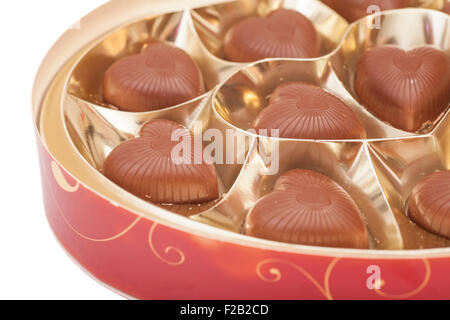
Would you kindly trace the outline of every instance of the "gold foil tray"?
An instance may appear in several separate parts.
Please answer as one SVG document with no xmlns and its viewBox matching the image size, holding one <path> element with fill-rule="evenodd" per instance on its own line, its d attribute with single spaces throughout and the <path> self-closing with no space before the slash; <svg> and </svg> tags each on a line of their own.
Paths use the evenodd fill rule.
<svg viewBox="0 0 450 320">
<path fill-rule="evenodd" d="M 168 210 L 183 215 L 190 219 L 235 232 L 241 233 L 246 215 L 259 198 L 271 191 L 276 180 L 283 172 L 295 168 L 312 169 L 331 177 L 351 195 L 360 209 L 371 237 L 371 249 L 411 249 L 450 246 L 450 241 L 431 234 L 414 225 L 405 215 L 408 197 L 414 185 L 424 176 L 436 170 L 450 169 L 450 110 L 422 133 L 414 134 L 396 129 L 373 116 L 357 101 L 352 87 L 354 67 L 361 52 L 370 47 L 385 44 L 395 44 L 405 48 L 421 45 L 433 45 L 448 53 L 450 52 L 450 19 L 448 15 L 428 9 L 406 9 L 383 12 L 379 15 L 366 17 L 350 25 L 335 12 L 317 0 L 270 1 L 242 0 L 224 2 L 216 5 L 153 16 L 133 22 L 112 31 L 86 49 L 72 71 L 66 85 L 62 105 L 66 128 L 73 145 L 88 163 L 99 172 L 99 178 L 106 188 L 119 191 L 117 186 L 102 176 L 101 171 L 105 159 L 114 147 L 135 136 L 142 125 L 152 119 L 162 118 L 178 122 L 191 129 L 194 134 L 201 134 L 208 129 L 216 129 L 225 138 L 230 131 L 237 150 L 228 162 L 216 163 L 220 188 L 220 200 L 201 206 L 164 206 Z M 122 57 L 138 53 L 152 40 L 167 41 L 186 51 L 197 63 L 201 69 L 209 92 L 191 101 L 158 111 L 135 113 L 120 111 L 103 101 L 101 85 L 104 73 L 113 62 Z M 300 80 L 320 86 L 333 93 L 348 104 L 360 118 L 367 131 L 367 140 L 337 141 L 320 141 L 266 138 L 247 131 L 255 117 L 267 104 L 270 93 L 282 82 Z M 242 18 L 253 15 L 263 16 L 281 7 L 297 10 L 309 18 L 318 30 L 322 40 L 322 56 L 314 59 L 268 59 L 249 64 L 232 63 L 223 59 L 223 37 L 229 27 Z M 442 8 L 442 1 L 412 1 L 413 6 Z M 277 163 L 266 161 L 274 151 L 281 155 Z M 227 155 L 231 152 L 225 143 L 219 154 Z M 141 201 L 130 194 L 130 201 Z M 371 27 L 376 23 L 380 24 L 379 30 Z M 149 209 L 155 205 L 148 203 Z"/>
</svg>

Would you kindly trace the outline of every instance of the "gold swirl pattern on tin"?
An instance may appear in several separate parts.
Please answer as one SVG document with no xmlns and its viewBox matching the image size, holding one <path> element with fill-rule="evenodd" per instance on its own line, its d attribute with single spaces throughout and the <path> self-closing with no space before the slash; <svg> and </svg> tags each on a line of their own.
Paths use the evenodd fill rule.
<svg viewBox="0 0 450 320">
<path fill-rule="evenodd" d="M 109 242 L 118 239 L 127 233 L 139 223 L 142 217 L 137 217 L 131 224 L 118 234 L 108 238 L 95 238 L 89 237 L 78 231 L 69 221 L 65 216 L 51 188 L 49 188 L 49 192 L 58 212 L 68 227 L 76 234 L 83 239 L 94 242 Z M 155 256 L 160 260 L 169 265 L 176 266 L 183 265 L 186 259 L 184 253 L 179 249 L 172 246 L 167 246 L 164 252 L 167 256 L 171 252 L 175 252 L 179 256 L 178 260 L 172 261 L 162 256 L 156 249 L 153 242 L 153 238 L 154 232 L 158 225 L 157 223 L 153 223 L 149 233 L 148 242 L 151 249 Z M 69 185 L 65 179 L 59 166 L 52 160 L 52 168 L 53 176 L 60 187 L 67 192 L 76 192 L 74 191 L 66 191 L 69 190 L 75 190 L 74 187 L 68 188 Z M 45 177 L 49 177 L 45 171 L 44 173 Z M 77 182 L 77 190 L 79 186 L 79 182 Z M 60 181 L 64 181 L 61 186 Z M 47 183 L 49 182 L 47 178 Z"/>
<path fill-rule="evenodd" d="M 310 273 L 300 266 L 292 262 L 287 260 L 277 259 L 269 259 L 261 261 L 257 266 L 256 269 L 257 274 L 260 279 L 266 282 L 273 283 L 279 282 L 282 278 L 282 274 L 279 268 L 274 267 L 270 267 L 268 271 L 269 271 L 270 276 L 264 275 L 262 268 L 265 266 L 279 264 L 286 265 L 299 272 L 316 287 L 321 294 L 328 300 L 333 300 L 329 282 L 333 270 L 338 262 L 339 262 L 340 258 L 334 258 L 328 266 L 325 273 L 324 277 L 323 284 L 320 284 Z"/>
<path fill-rule="evenodd" d="M 127 233 L 135 226 L 136 226 L 141 219 L 141 217 L 137 217 L 133 222 L 120 232 L 113 236 L 106 238 L 97 238 L 89 237 L 85 235 L 79 231 L 70 223 L 68 219 L 64 214 L 51 188 L 48 188 L 50 196 L 54 203 L 58 212 L 68 227 L 76 234 L 80 237 L 86 240 L 93 242 L 107 242 L 112 241 L 118 239 L 123 236 Z M 61 170 L 59 166 L 56 162 L 52 161 L 52 168 L 53 176 L 55 180 L 60 188 L 67 192 L 72 193 L 78 190 L 80 184 L 77 180 L 76 188 L 70 186 L 64 177 Z M 44 176 L 49 177 L 47 173 L 46 173 L 44 168 Z M 48 178 L 46 178 L 48 183 L 49 183 Z"/>
<path fill-rule="evenodd" d="M 154 223 L 151 228 L 149 234 L 148 239 L 148 243 L 152 251 L 157 258 L 163 262 L 169 265 L 174 266 L 179 266 L 184 264 L 186 260 L 186 259 L 184 254 L 180 249 L 173 246 L 167 246 L 164 251 L 164 253 L 167 257 L 171 252 L 173 252 L 178 255 L 178 259 L 172 261 L 167 258 L 162 256 L 156 249 L 154 245 L 153 238 L 154 233 L 159 224 L 158 223 Z"/>
<path fill-rule="evenodd" d="M 282 274 L 279 268 L 273 267 L 269 268 L 269 276 L 263 274 L 262 268 L 268 265 L 281 264 L 289 266 L 300 273 L 315 286 L 324 297 L 329 300 L 334 300 L 332 293 L 331 294 L 330 281 L 331 275 L 336 265 L 341 259 L 336 257 L 327 267 L 324 277 L 323 285 L 318 282 L 310 273 L 300 266 L 290 261 L 278 259 L 268 259 L 261 262 L 257 265 L 256 270 L 258 277 L 265 282 L 276 283 L 282 279 Z M 401 294 L 392 294 L 382 291 L 382 289 L 375 289 L 375 293 L 382 297 L 389 299 L 407 299 L 413 297 L 422 292 L 429 282 L 431 277 L 431 267 L 429 261 L 426 259 L 422 259 L 425 267 L 425 273 L 424 278 L 418 287 L 408 292 Z M 380 281 L 381 287 L 385 285 L 386 281 L 381 279 Z"/>
<path fill-rule="evenodd" d="M 408 292 L 401 294 L 391 294 L 383 292 L 381 289 L 375 289 L 375 292 L 379 295 L 385 298 L 392 299 L 396 299 L 401 300 L 410 298 L 417 295 L 418 294 L 423 291 L 423 290 L 428 284 L 430 280 L 431 276 L 431 267 L 429 262 L 427 259 L 423 259 L 423 261 L 425 268 L 425 273 L 424 278 L 420 285 L 416 288 Z M 381 281 L 381 286 L 385 285 L 387 281 L 383 280 L 379 280 Z"/>
<path fill-rule="evenodd" d="M 79 188 L 80 184 L 78 180 L 75 185 L 72 186 L 67 180 L 64 176 L 58 164 L 54 161 L 52 161 L 51 164 L 52 172 L 55 179 L 55 180 L 60 187 L 62 189 L 67 192 L 72 193 L 76 192 Z"/>
</svg>

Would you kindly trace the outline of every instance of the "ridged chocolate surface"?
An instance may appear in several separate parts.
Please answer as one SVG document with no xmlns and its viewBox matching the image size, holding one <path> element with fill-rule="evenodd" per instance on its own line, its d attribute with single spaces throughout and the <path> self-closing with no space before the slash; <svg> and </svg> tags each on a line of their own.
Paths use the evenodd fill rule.
<svg viewBox="0 0 450 320">
<path fill-rule="evenodd" d="M 255 61 L 266 58 L 308 58 L 320 56 L 320 38 L 313 25 L 307 18 L 297 11 L 285 9 L 279 9 L 269 14 L 267 17 L 249 17 L 239 22 L 235 25 L 227 32 L 224 45 L 225 57 L 228 60 L 238 62 L 248 62 Z"/>
<path fill-rule="evenodd" d="M 155 110 L 176 105 L 190 100 L 204 93 L 204 87 L 202 75 L 199 68 L 189 55 L 182 50 L 171 45 L 159 42 L 149 44 L 147 49 L 143 53 L 123 58 L 115 62 L 105 73 L 103 85 L 103 94 L 105 101 L 124 111 L 141 112 Z"/>
<path fill-rule="evenodd" d="M 430 175 L 417 184 L 411 194 L 408 204 L 408 214 L 412 221 L 413 221 L 421 227 L 426 230 L 436 234 L 450 239 L 450 171 L 440 171 Z"/>
<path fill-rule="evenodd" d="M 435 121 L 437 117 L 445 111 L 450 101 L 450 59 L 443 51 L 429 47 L 421 47 L 408 51 L 392 46 L 387 46 L 370 49 L 363 54 L 357 64 L 355 78 L 355 91 L 361 103 L 371 112 L 380 119 L 389 123 L 395 127 L 410 132 L 415 132 L 422 128 L 427 123 Z"/>
<path fill-rule="evenodd" d="M 327 139 L 331 140 L 344 139 L 361 139 L 366 137 L 365 129 L 361 122 L 354 112 L 343 102 L 338 98 L 317 86 L 301 82 L 288 82 L 281 85 L 272 93 L 269 104 L 258 116 L 254 123 L 253 128 L 258 132 L 262 129 L 267 129 L 270 136 L 270 129 L 278 129 L 280 137 L 284 138 L 301 139 Z"/>
<path fill-rule="evenodd" d="M 387 10 L 403 8 L 408 7 L 409 3 L 409 0 L 321 0 L 326 4 L 333 9 L 348 21 L 351 22 L 355 21 L 369 14 L 368 11 L 369 6 L 376 5 L 382 10 Z"/>
<path fill-rule="evenodd" d="M 306 170 L 297 169 L 288 172 L 279 178 L 273 192 L 264 197 L 256 204 L 247 217 L 245 231 L 247 235 L 282 242 L 307 245 L 350 248 L 368 248 L 368 234 L 358 208 L 346 191 L 331 179 L 317 172 Z"/>
<path fill-rule="evenodd" d="M 105 176 L 126 190 L 143 199 L 155 203 L 166 204 L 200 203 L 214 200 L 218 198 L 218 181 L 215 166 L 204 162 L 194 164 L 195 157 L 201 158 L 202 154 L 197 154 L 199 151 L 192 147 L 190 155 L 186 155 L 181 152 L 172 152 L 175 147 L 182 140 L 172 141 L 172 135 L 175 131 L 180 139 L 191 139 L 183 141 L 193 141 L 193 137 L 189 130 L 177 123 L 166 120 L 152 120 L 143 126 L 138 137 L 122 143 L 113 150 L 104 162 L 103 171 Z M 183 162 L 184 155 L 190 163 Z"/>
</svg>

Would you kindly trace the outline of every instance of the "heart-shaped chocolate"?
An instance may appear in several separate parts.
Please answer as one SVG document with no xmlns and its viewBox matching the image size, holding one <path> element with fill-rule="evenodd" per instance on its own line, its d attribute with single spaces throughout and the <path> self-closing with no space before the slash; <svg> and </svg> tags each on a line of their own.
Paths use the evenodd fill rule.
<svg viewBox="0 0 450 320">
<path fill-rule="evenodd" d="M 320 56 L 320 38 L 314 26 L 307 18 L 297 11 L 285 9 L 279 9 L 269 14 L 267 17 L 250 17 L 243 20 L 234 25 L 227 33 L 225 37 L 224 50 L 226 59 L 235 62 L 248 62 L 255 61 L 266 58 L 310 58 Z"/>
<path fill-rule="evenodd" d="M 159 119 L 148 122 L 140 129 L 139 137 L 126 141 L 115 148 L 106 159 L 103 166 L 103 174 L 122 188 L 139 197 L 150 202 L 162 204 L 172 204 L 201 203 L 218 199 L 218 181 L 215 167 L 209 159 L 203 159 L 203 150 L 198 150 L 194 146 L 194 139 L 192 133 L 180 124 L 171 121 Z M 181 142 L 189 143 L 187 150 L 179 147 Z M 189 154 L 184 154 L 185 150 Z"/>
<path fill-rule="evenodd" d="M 381 11 L 386 10 L 396 9 L 408 7 L 409 3 L 409 0 L 321 0 L 326 4 L 338 13 L 348 21 L 353 22 L 363 17 L 374 13 L 374 11 L 368 12 L 371 6 L 377 6 Z"/>
<path fill-rule="evenodd" d="M 269 104 L 258 116 L 255 121 L 253 127 L 256 131 L 262 134 L 260 130 L 266 129 L 269 136 L 272 129 L 278 129 L 280 137 L 284 138 L 299 139 L 324 139 L 328 140 L 349 139 L 362 139 L 366 137 L 365 129 L 361 122 L 354 112 L 343 102 L 337 97 L 317 86 L 302 82 L 288 82 L 278 86 L 276 90 L 272 93 Z"/>
<path fill-rule="evenodd" d="M 411 219 L 412 220 L 424 229 L 428 231 L 450 239 L 450 171 L 440 171 L 430 175 L 418 183 L 412 191 L 408 204 L 408 214 Z"/>
<path fill-rule="evenodd" d="M 393 126 L 404 131 L 417 132 L 425 126 L 435 121 L 447 108 L 450 101 L 450 59 L 443 51 L 430 47 L 421 47 L 408 51 L 392 46 L 385 46 L 370 49 L 363 53 L 358 62 L 356 68 L 354 88 L 360 102 L 371 112 L 380 119 L 389 123 Z"/>
<path fill-rule="evenodd" d="M 351 248 L 369 248 L 368 233 L 357 206 L 345 190 L 328 177 L 313 171 L 297 169 L 286 173 L 278 179 L 273 192 L 260 199 L 248 215 L 246 220 L 245 231 L 247 235 L 253 236 L 265 239 L 289 243 L 320 246 Z"/>
<path fill-rule="evenodd" d="M 140 54 L 126 57 L 118 60 L 106 71 L 103 84 L 103 96 L 106 102 L 111 104 L 124 111 L 139 112 L 155 110 L 176 105 L 190 100 L 204 93 L 203 77 L 199 68 L 189 55 L 182 50 L 171 45 L 159 42 L 149 44 L 145 51 Z"/>
<path fill-rule="evenodd" d="M 447 1 L 444 5 L 443 10 L 445 13 L 450 14 L 450 1 Z"/>
</svg>

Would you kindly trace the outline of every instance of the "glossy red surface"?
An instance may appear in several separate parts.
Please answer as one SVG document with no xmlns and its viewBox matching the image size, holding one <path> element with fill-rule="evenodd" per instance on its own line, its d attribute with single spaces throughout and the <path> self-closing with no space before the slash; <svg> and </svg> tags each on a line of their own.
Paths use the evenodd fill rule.
<svg viewBox="0 0 450 320">
<path fill-rule="evenodd" d="M 238 244 L 223 238 L 208 238 L 197 233 L 182 231 L 135 214 L 110 202 L 82 185 L 55 162 L 39 139 L 38 144 L 43 182 L 45 207 L 49 223 L 59 241 L 68 253 L 88 272 L 98 280 L 131 297 L 142 299 L 406 299 L 450 299 L 450 278 L 447 273 L 450 268 L 450 256 L 426 258 L 420 253 L 407 257 L 362 256 L 333 253 L 315 254 L 305 251 L 285 252 L 264 246 L 255 247 Z M 382 288 L 376 289 L 377 279 L 382 281 Z"/>
</svg>

